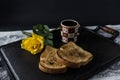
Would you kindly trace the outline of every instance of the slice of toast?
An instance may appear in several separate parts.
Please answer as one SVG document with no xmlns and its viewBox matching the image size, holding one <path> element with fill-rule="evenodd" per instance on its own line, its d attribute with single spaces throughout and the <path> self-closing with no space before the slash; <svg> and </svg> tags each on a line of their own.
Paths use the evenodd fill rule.
<svg viewBox="0 0 120 80">
<path fill-rule="evenodd" d="M 73 42 L 69 42 L 69 43 L 62 45 L 58 51 L 57 50 L 57 54 L 55 54 L 55 57 L 57 61 L 58 62 L 62 64 L 64 64 L 69 67 L 72 68 L 78 68 L 82 65 L 85 65 L 92 60 L 93 56 L 91 53 L 85 50 L 78 46 Z"/>
<path fill-rule="evenodd" d="M 57 63 L 54 57 L 56 53 L 57 55 L 57 50 L 59 50 L 50 46 L 46 46 L 45 50 L 43 52 L 40 57 L 39 69 L 44 72 L 49 73 L 57 74 L 58 73 L 62 73 L 66 72 L 67 68 L 66 65 L 58 63 L 58 61 Z"/>
</svg>

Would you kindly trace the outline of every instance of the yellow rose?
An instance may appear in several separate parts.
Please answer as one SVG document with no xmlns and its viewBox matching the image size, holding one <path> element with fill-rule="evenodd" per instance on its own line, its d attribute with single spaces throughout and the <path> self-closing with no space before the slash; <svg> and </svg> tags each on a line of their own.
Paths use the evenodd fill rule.
<svg viewBox="0 0 120 80">
<path fill-rule="evenodd" d="M 38 35 L 34 33 L 33 32 L 32 37 L 30 37 L 23 39 L 21 44 L 21 48 L 26 50 L 32 53 L 32 54 L 36 54 L 40 52 L 41 52 L 44 47 L 44 37 Z"/>
</svg>

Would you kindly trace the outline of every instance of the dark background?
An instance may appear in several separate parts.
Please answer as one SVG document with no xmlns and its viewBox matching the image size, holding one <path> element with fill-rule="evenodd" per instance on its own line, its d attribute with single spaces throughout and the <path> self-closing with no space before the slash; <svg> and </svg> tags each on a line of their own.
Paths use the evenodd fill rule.
<svg viewBox="0 0 120 80">
<path fill-rule="evenodd" d="M 31 28 L 32 25 L 39 24 L 47 24 L 53 27 L 57 27 L 62 19 L 74 19 L 78 21 L 81 25 L 94 25 L 111 24 L 120 24 L 120 0 L 0 0 L 0 27 L 1 29 L 6 28 L 18 28 L 22 27 L 26 28 Z"/>
</svg>

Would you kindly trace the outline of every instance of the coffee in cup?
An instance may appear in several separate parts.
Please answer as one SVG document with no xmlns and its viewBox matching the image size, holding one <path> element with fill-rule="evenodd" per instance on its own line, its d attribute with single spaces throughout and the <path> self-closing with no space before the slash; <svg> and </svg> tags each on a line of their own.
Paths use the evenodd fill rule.
<svg viewBox="0 0 120 80">
<path fill-rule="evenodd" d="M 61 30 L 62 42 L 66 43 L 70 41 L 76 42 L 77 41 L 77 37 L 79 33 L 78 34 L 78 30 L 80 26 L 80 25 L 76 20 L 68 19 L 64 20 L 62 20 L 60 24 L 61 26 Z"/>
</svg>

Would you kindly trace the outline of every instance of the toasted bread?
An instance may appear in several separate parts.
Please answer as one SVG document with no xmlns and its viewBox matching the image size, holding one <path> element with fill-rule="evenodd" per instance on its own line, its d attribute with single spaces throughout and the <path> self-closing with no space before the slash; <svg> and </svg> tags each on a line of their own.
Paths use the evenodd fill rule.
<svg viewBox="0 0 120 80">
<path fill-rule="evenodd" d="M 48 46 L 46 46 L 45 50 L 43 52 L 40 57 L 39 69 L 44 72 L 49 73 L 57 74 L 58 73 L 62 73 L 66 72 L 67 68 L 66 65 L 62 64 L 61 64 L 57 62 L 56 61 L 54 58 L 55 54 L 57 54 L 57 51 L 58 49 Z"/>
<path fill-rule="evenodd" d="M 69 67 L 72 68 L 80 68 L 81 65 L 85 65 L 92 60 L 93 56 L 91 53 L 85 50 L 78 46 L 73 42 L 69 42 L 69 43 L 62 45 L 58 51 L 57 50 L 57 54 L 55 54 L 56 61 L 62 64 L 64 64 Z"/>
</svg>

